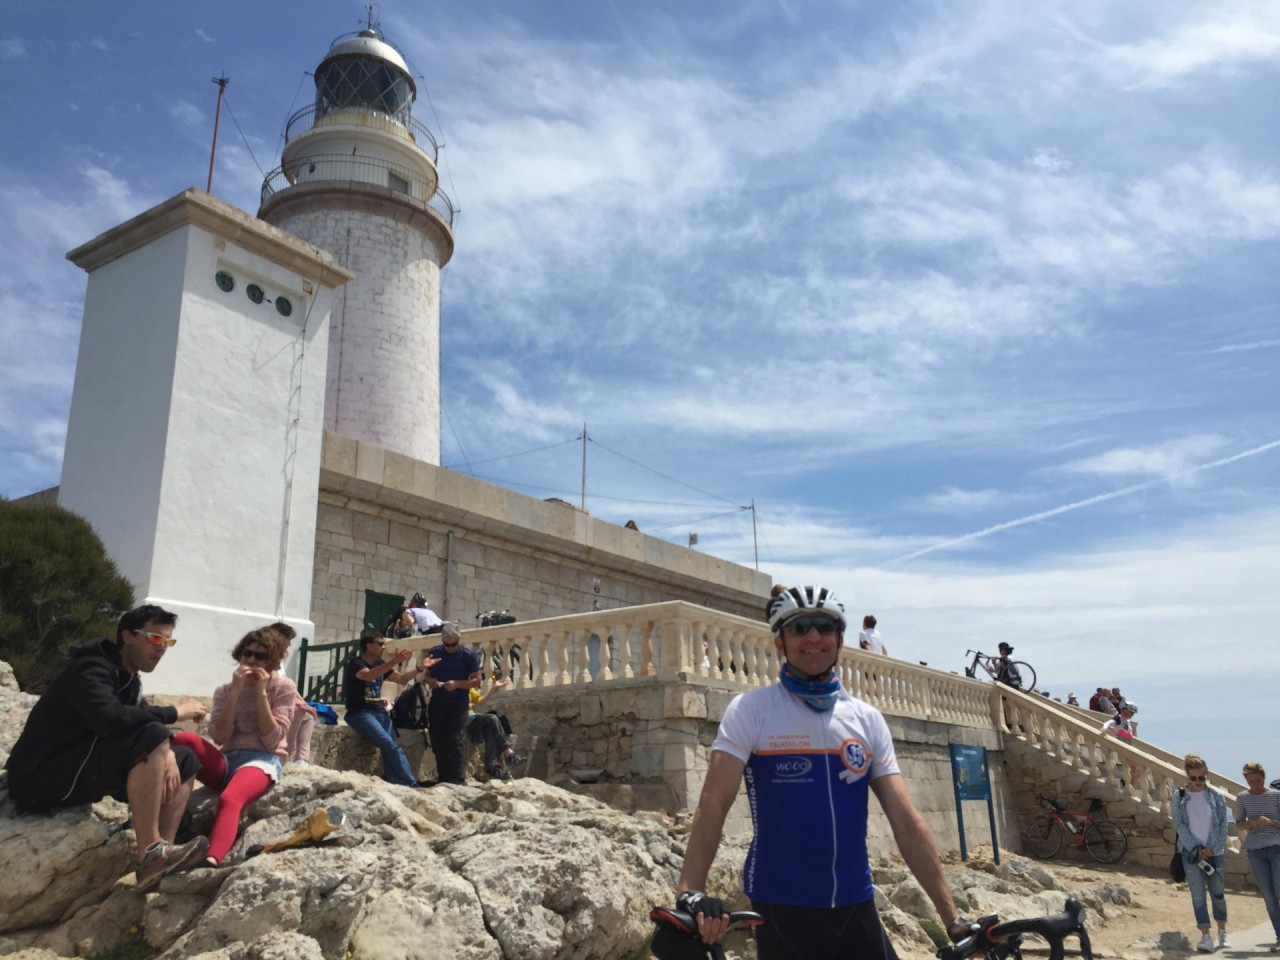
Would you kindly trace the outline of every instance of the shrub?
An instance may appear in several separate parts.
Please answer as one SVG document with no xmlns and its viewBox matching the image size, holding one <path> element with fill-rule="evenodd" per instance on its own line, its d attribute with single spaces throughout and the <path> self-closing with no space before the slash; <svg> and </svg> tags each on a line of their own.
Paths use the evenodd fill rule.
<svg viewBox="0 0 1280 960">
<path fill-rule="evenodd" d="M 23 690 L 40 692 L 64 665 L 66 650 L 78 641 L 97 636 L 114 637 L 116 619 L 135 602 L 131 585 L 118 571 L 89 522 L 73 513 L 52 503 L 19 504 L 0 499 L 0 658 L 10 663 Z"/>
</svg>

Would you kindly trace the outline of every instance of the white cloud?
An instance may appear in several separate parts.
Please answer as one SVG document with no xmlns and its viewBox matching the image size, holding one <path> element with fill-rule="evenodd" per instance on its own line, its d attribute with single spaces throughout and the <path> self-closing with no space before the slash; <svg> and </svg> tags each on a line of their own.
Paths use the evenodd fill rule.
<svg viewBox="0 0 1280 960">
<path fill-rule="evenodd" d="M 94 49 L 103 52 L 108 52 L 111 48 L 107 41 L 102 36 L 95 36 L 88 44 Z"/>
<path fill-rule="evenodd" d="M 1129 85 L 1140 88 L 1166 87 L 1203 73 L 1225 73 L 1252 63 L 1280 61 L 1280 10 L 1272 4 L 1200 4 L 1163 34 L 1129 43 L 1117 43 L 1106 46 L 1102 53 L 1102 64 Z M 1157 19 L 1157 24 L 1170 22 L 1171 17 Z M 1176 13 L 1174 8 L 1164 8 L 1161 12 Z"/>
<path fill-rule="evenodd" d="M 911 504 L 913 508 L 928 512 L 947 514 L 967 514 L 981 512 L 1010 503 L 1015 498 L 1006 492 L 992 488 L 980 489 L 962 489 L 955 487 L 948 487 L 943 490 L 926 496 Z"/>
<path fill-rule="evenodd" d="M 202 28 L 196 27 L 194 31 L 196 36 L 203 41 L 207 43 L 214 43 L 217 41 Z"/>
<path fill-rule="evenodd" d="M 24 58 L 28 52 L 24 40 L 18 36 L 0 38 L 0 62 L 6 62 Z"/>
<path fill-rule="evenodd" d="M 170 115 L 183 124 L 194 126 L 202 124 L 205 119 L 204 113 L 200 108 L 185 100 L 180 100 L 170 108 Z"/>
<path fill-rule="evenodd" d="M 1171 482 L 1185 479 L 1189 473 L 1230 444 L 1229 438 L 1219 435 L 1193 435 L 1150 446 L 1119 448 L 1064 464 L 1059 469 L 1066 472 L 1113 478 L 1146 479 L 1150 478 Z"/>
</svg>

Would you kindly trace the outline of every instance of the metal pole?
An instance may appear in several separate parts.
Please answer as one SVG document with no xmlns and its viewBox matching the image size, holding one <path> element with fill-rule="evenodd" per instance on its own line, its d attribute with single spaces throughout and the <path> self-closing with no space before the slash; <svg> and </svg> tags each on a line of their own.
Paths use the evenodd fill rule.
<svg viewBox="0 0 1280 960">
<path fill-rule="evenodd" d="M 587 455 L 587 442 L 588 438 L 587 429 L 587 424 L 584 422 L 582 434 L 582 466 L 581 489 L 581 509 L 585 514 L 586 465 Z"/>
<path fill-rule="evenodd" d="M 220 118 L 220 111 L 226 87 L 230 79 L 224 75 L 216 78 L 212 78 L 212 82 L 218 85 L 218 92 L 212 143 L 207 182 L 206 192 L 211 193 L 213 179 Z"/>
<path fill-rule="evenodd" d="M 752 498 L 750 508 L 752 513 L 753 529 L 753 542 L 755 562 L 755 571 L 759 571 L 758 539 L 757 534 L 756 509 L 754 502 L 754 498 Z"/>
</svg>

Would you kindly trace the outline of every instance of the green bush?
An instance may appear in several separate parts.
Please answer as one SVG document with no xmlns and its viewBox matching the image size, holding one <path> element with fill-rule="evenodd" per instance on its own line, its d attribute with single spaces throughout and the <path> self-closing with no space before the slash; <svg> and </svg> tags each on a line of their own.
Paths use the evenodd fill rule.
<svg viewBox="0 0 1280 960">
<path fill-rule="evenodd" d="M 117 618 L 135 603 L 131 585 L 118 571 L 89 522 L 73 513 L 52 503 L 17 504 L 0 499 L 0 658 L 10 663 L 23 690 L 40 693 L 63 666 L 67 649 L 80 641 L 97 636 L 114 637 Z"/>
</svg>

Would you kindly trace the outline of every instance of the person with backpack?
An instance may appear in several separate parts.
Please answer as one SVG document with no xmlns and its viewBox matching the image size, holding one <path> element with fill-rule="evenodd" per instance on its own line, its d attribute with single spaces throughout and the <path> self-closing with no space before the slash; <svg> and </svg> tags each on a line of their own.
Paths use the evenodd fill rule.
<svg viewBox="0 0 1280 960">
<path fill-rule="evenodd" d="M 1188 784 L 1175 791 L 1171 799 L 1171 818 L 1177 834 L 1177 849 L 1182 855 L 1196 922 L 1202 936 L 1195 948 L 1200 952 L 1213 952 L 1215 948 L 1210 932 L 1210 916 L 1206 904 L 1206 891 L 1212 903 L 1212 913 L 1218 927 L 1217 949 L 1229 947 L 1224 876 L 1228 817 L 1225 800 L 1218 790 L 1209 788 L 1206 762 L 1199 755 L 1189 754 L 1183 758 Z"/>
<path fill-rule="evenodd" d="M 439 662 L 428 657 L 411 670 L 402 671 L 397 668 L 411 659 L 413 653 L 406 649 L 397 649 L 388 660 L 383 658 L 387 639 L 375 632 L 366 630 L 361 636 L 360 653 L 348 660 L 344 675 L 344 689 L 347 723 L 380 751 L 383 763 L 382 779 L 394 784 L 409 786 L 420 785 L 396 737 L 394 727 L 381 691 L 383 682 L 388 679 L 401 685 L 413 679 L 420 671 L 429 670 Z"/>
</svg>

